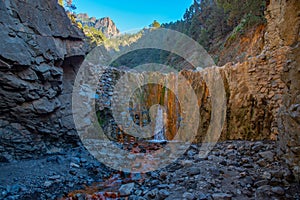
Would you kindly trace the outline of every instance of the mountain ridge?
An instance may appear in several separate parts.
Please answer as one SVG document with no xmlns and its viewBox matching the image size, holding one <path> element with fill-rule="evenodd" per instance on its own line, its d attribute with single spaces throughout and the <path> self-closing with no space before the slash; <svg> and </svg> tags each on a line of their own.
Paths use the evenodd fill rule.
<svg viewBox="0 0 300 200">
<path fill-rule="evenodd" d="M 105 17 L 101 18 L 91 17 L 86 13 L 80 13 L 75 15 L 76 17 L 76 21 L 82 24 L 82 26 L 86 26 L 93 27 L 98 30 L 100 31 L 108 38 L 114 37 L 120 35 L 120 32 L 115 23 L 110 17 Z"/>
</svg>

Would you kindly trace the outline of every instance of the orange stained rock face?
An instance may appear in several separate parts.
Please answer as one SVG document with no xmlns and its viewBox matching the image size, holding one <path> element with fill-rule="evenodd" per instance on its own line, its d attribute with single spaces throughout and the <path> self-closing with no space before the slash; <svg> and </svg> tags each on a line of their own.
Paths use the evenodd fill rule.
<svg viewBox="0 0 300 200">
<path fill-rule="evenodd" d="M 134 110 L 132 115 L 134 116 L 138 115 L 139 121 L 139 125 L 142 126 L 142 121 L 148 117 L 142 113 L 145 110 L 151 110 L 151 107 L 158 104 L 164 108 L 163 118 L 165 137 L 165 139 L 169 140 L 173 140 L 182 124 L 182 120 L 189 120 L 184 118 L 184 116 L 191 117 L 183 112 L 191 111 L 194 112 L 199 112 L 201 116 L 199 117 L 204 117 L 203 110 L 210 110 L 203 107 L 210 107 L 209 95 L 209 91 L 205 82 L 201 77 L 200 72 L 183 71 L 178 74 L 173 73 L 165 74 L 160 74 L 159 80 L 159 84 L 145 84 L 140 88 L 135 91 L 131 98 L 131 102 L 132 110 Z M 195 109 L 197 105 L 183 105 L 182 100 L 190 97 L 187 93 L 186 87 L 191 87 L 193 90 L 197 99 L 199 110 Z M 156 110 L 152 117 L 150 112 L 151 123 L 155 127 Z M 206 127 L 199 127 L 199 131 L 205 133 Z M 180 135 L 177 139 L 184 139 L 185 135 Z M 188 106 L 189 108 L 184 107 L 184 111 L 182 106 Z"/>
</svg>

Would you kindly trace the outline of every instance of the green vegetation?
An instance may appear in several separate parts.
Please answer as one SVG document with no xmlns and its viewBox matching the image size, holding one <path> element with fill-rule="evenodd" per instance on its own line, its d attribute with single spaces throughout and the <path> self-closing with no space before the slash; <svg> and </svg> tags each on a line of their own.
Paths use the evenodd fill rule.
<svg viewBox="0 0 300 200">
<path fill-rule="evenodd" d="M 153 28 L 157 28 L 161 27 L 161 24 L 155 20 L 154 20 L 152 24 L 149 26 Z"/>
<path fill-rule="evenodd" d="M 72 12 L 77 9 L 76 8 L 75 4 L 73 4 L 73 0 L 58 0 L 58 4 L 61 5 L 61 6 L 66 8 L 68 10 L 66 11 Z"/>
<path fill-rule="evenodd" d="M 100 31 L 93 27 L 85 26 L 83 27 L 82 23 L 78 22 L 77 22 L 75 13 L 73 12 L 76 10 L 76 6 L 74 5 L 72 0 L 58 0 L 58 4 L 64 7 L 68 16 L 72 23 L 78 27 L 78 28 L 83 30 L 84 34 L 88 37 L 90 43 L 96 45 L 100 45 L 104 43 L 107 39 L 104 34 Z"/>
<path fill-rule="evenodd" d="M 99 125 L 102 127 L 106 122 L 105 117 L 103 117 L 103 113 L 101 111 L 97 111 L 96 113 Z"/>
<path fill-rule="evenodd" d="M 227 22 L 229 25 L 236 26 L 240 23 L 242 19 L 244 19 L 251 23 L 248 25 L 252 25 L 253 22 L 263 22 L 264 20 L 264 12 L 266 5 L 266 1 L 262 0 L 234 0 L 230 1 L 226 0 L 216 0 L 218 6 L 222 8 L 228 14 L 227 18 Z M 251 20 L 253 19 L 254 21 Z"/>
<path fill-rule="evenodd" d="M 133 34 L 126 34 L 108 39 L 101 31 L 93 27 L 85 26 L 78 22 L 76 22 L 76 15 L 73 14 L 76 7 L 72 2 L 72 0 L 58 0 L 59 4 L 63 4 L 72 22 L 80 28 L 94 45 L 103 45 L 108 49 L 112 49 L 118 51 L 122 48 L 129 46 L 141 39 L 148 31 L 155 31 L 155 28 L 163 27 L 175 30 L 186 34 L 198 42 L 208 51 L 212 54 L 213 59 L 217 62 L 222 60 L 221 53 L 224 47 L 230 44 L 253 27 L 260 24 L 264 24 L 266 21 L 264 17 L 264 11 L 266 7 L 266 0 L 194 0 L 193 4 L 188 9 L 187 8 L 182 20 L 165 24 L 161 24 L 155 19 L 151 25 L 149 25 L 152 30 L 141 30 L 140 32 Z M 163 64 L 167 64 L 177 69 L 179 64 L 177 63 L 183 63 L 182 59 L 173 55 L 171 55 L 167 52 L 150 49 L 144 49 L 146 50 L 134 51 L 112 63 L 113 67 L 125 66 L 132 68 L 144 63 L 153 62 Z M 81 18 L 82 22 L 89 19 L 84 19 L 84 14 Z"/>
<path fill-rule="evenodd" d="M 259 24 L 265 23 L 264 12 L 266 5 L 266 0 L 234 0 L 230 1 L 226 0 L 194 0 L 194 2 L 185 12 L 183 19 L 174 23 L 162 24 L 162 27 L 168 28 L 182 32 L 193 38 L 193 39 L 197 41 L 207 50 L 213 48 L 218 41 L 224 39 L 229 35 L 230 40 L 235 39 L 239 34 L 243 34 L 248 29 Z"/>
<path fill-rule="evenodd" d="M 100 45 L 104 43 L 107 39 L 103 33 L 99 30 L 95 29 L 97 28 L 86 26 L 84 26 L 83 29 L 84 34 L 89 38 L 89 42 L 92 44 Z M 83 26 L 82 25 L 81 23 L 78 23 L 78 26 L 79 28 Z"/>
<path fill-rule="evenodd" d="M 58 0 L 59 6 L 60 4 L 63 8 L 64 4 L 63 6 L 63 0 Z"/>
<path fill-rule="evenodd" d="M 133 34 L 125 34 L 115 37 L 108 39 L 110 40 L 105 40 L 104 44 L 106 48 L 115 49 L 113 50 L 120 51 L 118 50 L 122 47 L 130 46 L 133 43 L 137 42 L 142 36 L 144 32 L 143 30 L 137 33 Z"/>
<path fill-rule="evenodd" d="M 72 0 L 58 0 L 58 4 L 63 7 L 64 7 L 69 18 L 73 24 L 77 25 L 76 21 L 76 17 L 74 13 L 75 10 L 77 9 L 75 5 Z"/>
</svg>

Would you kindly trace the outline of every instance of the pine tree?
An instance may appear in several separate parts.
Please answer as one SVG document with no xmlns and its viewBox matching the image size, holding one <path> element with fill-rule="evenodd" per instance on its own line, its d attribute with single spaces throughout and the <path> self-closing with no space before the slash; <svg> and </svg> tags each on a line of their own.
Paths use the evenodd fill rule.
<svg viewBox="0 0 300 200">
<path fill-rule="evenodd" d="M 158 20 L 154 20 L 152 24 L 151 23 L 150 27 L 157 28 L 161 27 L 160 23 L 158 22 L 156 21 Z"/>
</svg>

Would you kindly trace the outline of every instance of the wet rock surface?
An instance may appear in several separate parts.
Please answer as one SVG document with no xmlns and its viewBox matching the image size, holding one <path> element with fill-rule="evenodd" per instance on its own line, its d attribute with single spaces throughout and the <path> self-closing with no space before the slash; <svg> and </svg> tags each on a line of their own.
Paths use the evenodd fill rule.
<svg viewBox="0 0 300 200">
<path fill-rule="evenodd" d="M 276 155 L 274 142 L 268 141 L 255 142 L 243 141 L 227 141 L 217 144 L 206 158 L 198 158 L 199 145 L 192 145 L 183 156 L 167 167 L 153 172 L 132 174 L 115 171 L 106 167 L 92 158 L 86 150 L 80 148 L 76 148 L 70 151 L 54 155 L 49 155 L 43 159 L 22 161 L 13 163 L 0 163 L 0 199 L 110 199 L 204 199 L 212 200 L 220 199 L 300 199 L 299 184 L 285 163 Z M 263 158 L 266 163 L 263 167 L 258 164 Z M 196 151 L 196 155 L 188 156 L 192 151 Z M 264 159 L 264 154 L 268 154 L 268 159 Z"/>
</svg>

